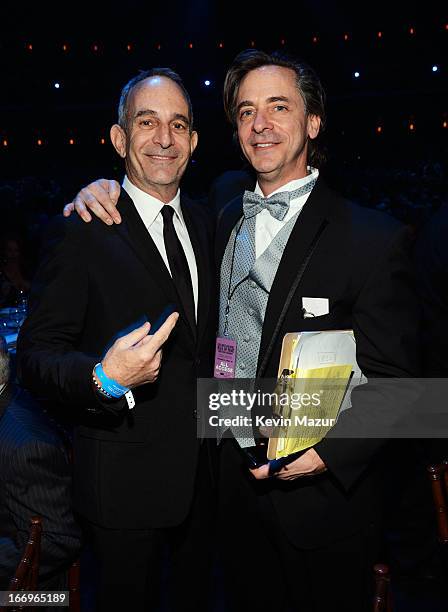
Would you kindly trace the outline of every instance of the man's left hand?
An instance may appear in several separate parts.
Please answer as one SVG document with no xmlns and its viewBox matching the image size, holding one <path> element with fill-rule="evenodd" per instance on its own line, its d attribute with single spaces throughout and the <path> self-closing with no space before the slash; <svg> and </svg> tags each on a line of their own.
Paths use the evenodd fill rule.
<svg viewBox="0 0 448 612">
<path fill-rule="evenodd" d="M 303 476 L 317 475 L 323 472 L 327 469 L 324 463 L 314 449 L 310 448 L 305 453 L 295 460 L 282 468 L 278 473 L 274 474 L 275 477 L 284 480 L 293 480 Z M 253 475 L 256 479 L 264 479 L 269 477 L 269 467 L 267 464 L 255 469 L 250 470 Z"/>
</svg>

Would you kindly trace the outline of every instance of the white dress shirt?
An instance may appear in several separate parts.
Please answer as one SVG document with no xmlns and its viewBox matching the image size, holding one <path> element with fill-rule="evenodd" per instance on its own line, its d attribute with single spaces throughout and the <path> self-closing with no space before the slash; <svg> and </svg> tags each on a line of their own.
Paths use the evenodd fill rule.
<svg viewBox="0 0 448 612">
<path fill-rule="evenodd" d="M 279 220 L 272 216 L 268 210 L 264 209 L 258 213 L 256 217 L 255 238 L 255 242 L 256 258 L 260 257 L 269 245 L 276 235 L 293 216 L 302 209 L 308 198 L 311 192 L 307 194 L 303 195 L 291 200 L 288 212 L 283 220 Z M 319 176 L 319 171 L 313 167 L 308 167 L 309 174 L 305 177 L 291 181 L 271 193 L 268 197 L 280 192 L 289 191 L 293 191 L 305 185 L 312 180 Z M 260 196 L 265 197 L 257 181 L 254 192 Z"/>
<path fill-rule="evenodd" d="M 143 222 L 163 259 L 168 270 L 171 276 L 171 272 L 166 252 L 163 234 L 163 221 L 161 210 L 165 204 L 153 196 L 143 191 L 130 182 L 127 176 L 125 176 L 122 186 L 131 198 Z M 197 318 L 198 290 L 198 278 L 196 261 L 192 245 L 182 213 L 180 202 L 180 190 L 178 190 L 174 199 L 166 204 L 174 208 L 173 223 L 176 232 L 185 254 L 190 272 L 192 284 L 196 316 Z"/>
</svg>

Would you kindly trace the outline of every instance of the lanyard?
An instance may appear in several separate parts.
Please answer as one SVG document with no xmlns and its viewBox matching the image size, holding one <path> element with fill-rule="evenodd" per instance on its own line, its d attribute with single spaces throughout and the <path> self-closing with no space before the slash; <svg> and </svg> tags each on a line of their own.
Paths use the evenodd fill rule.
<svg viewBox="0 0 448 612">
<path fill-rule="evenodd" d="M 245 281 L 247 277 L 244 278 L 239 281 L 232 290 L 232 281 L 234 265 L 237 239 L 240 233 L 245 218 L 243 218 L 240 223 L 236 232 L 234 242 L 232 254 L 230 275 L 227 296 L 225 311 L 225 318 L 223 335 L 226 336 L 228 335 L 228 325 L 230 306 L 230 302 L 233 296 L 235 291 L 241 283 Z"/>
</svg>

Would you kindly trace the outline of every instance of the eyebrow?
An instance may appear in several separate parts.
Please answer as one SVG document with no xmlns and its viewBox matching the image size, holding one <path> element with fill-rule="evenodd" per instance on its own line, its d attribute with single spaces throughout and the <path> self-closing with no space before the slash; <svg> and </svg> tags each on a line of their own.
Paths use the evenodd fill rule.
<svg viewBox="0 0 448 612">
<path fill-rule="evenodd" d="M 140 117 L 148 115 L 152 116 L 157 117 L 158 115 L 157 111 L 149 109 L 143 109 L 139 111 L 134 115 L 134 119 L 138 119 Z M 189 127 L 190 123 L 188 117 L 181 113 L 174 113 L 171 119 L 172 120 L 180 120 L 184 121 Z"/>
<path fill-rule="evenodd" d="M 268 98 L 267 97 L 266 102 L 269 104 L 275 102 L 283 101 L 284 102 L 289 102 L 289 98 L 285 96 L 272 96 Z M 249 100 L 242 100 L 238 105 L 236 111 L 239 112 L 242 107 L 249 106 L 254 106 L 253 102 Z"/>
</svg>

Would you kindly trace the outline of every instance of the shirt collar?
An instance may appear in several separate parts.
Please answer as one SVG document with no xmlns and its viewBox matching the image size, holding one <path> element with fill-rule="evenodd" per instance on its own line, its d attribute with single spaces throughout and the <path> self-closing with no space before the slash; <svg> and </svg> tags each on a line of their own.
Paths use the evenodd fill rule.
<svg viewBox="0 0 448 612">
<path fill-rule="evenodd" d="M 133 184 L 125 174 L 122 186 L 131 198 L 133 201 L 136 208 L 146 227 L 149 228 L 155 221 L 165 203 L 153 196 L 145 192 Z M 180 189 L 178 189 L 174 198 L 166 204 L 173 207 L 177 216 L 184 225 L 185 225 L 180 203 Z"/>
<path fill-rule="evenodd" d="M 293 191 L 305 185 L 314 179 L 317 179 L 319 175 L 319 170 L 310 166 L 307 167 L 308 173 L 306 176 L 299 179 L 292 180 L 271 193 L 268 197 L 281 192 L 289 191 Z M 262 197 L 265 197 L 257 181 L 257 183 L 254 192 Z"/>
</svg>

